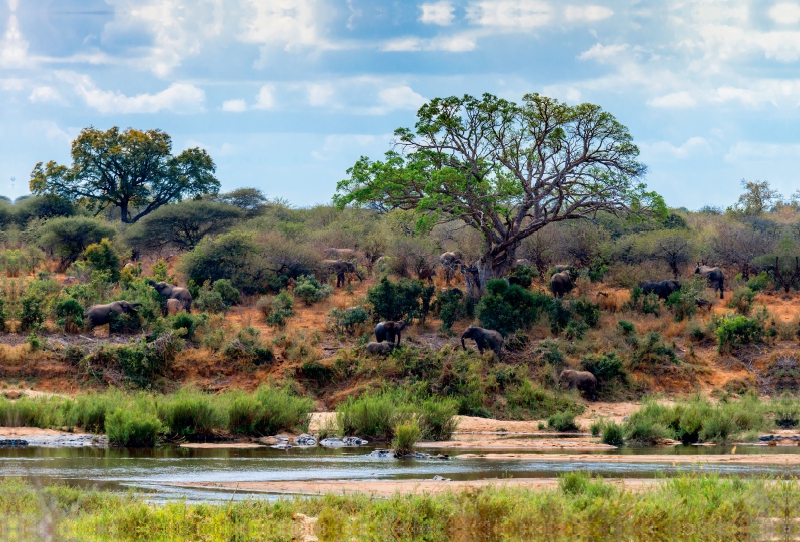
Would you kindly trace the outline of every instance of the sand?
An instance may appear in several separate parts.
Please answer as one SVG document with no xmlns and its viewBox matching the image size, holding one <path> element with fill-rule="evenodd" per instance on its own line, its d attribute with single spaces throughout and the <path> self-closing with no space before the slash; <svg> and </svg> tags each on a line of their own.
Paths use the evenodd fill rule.
<svg viewBox="0 0 800 542">
<path fill-rule="evenodd" d="M 425 448 L 462 449 L 475 449 L 475 448 L 492 450 L 503 449 L 550 450 L 556 449 L 561 450 L 582 451 L 605 450 L 617 448 L 615 446 L 594 442 L 589 436 L 560 438 L 556 436 L 549 438 L 534 438 L 528 439 L 522 438 L 504 439 L 486 435 L 475 434 L 454 435 L 454 440 L 437 442 L 419 442 L 414 446 Z"/>
<path fill-rule="evenodd" d="M 533 489 L 547 489 L 557 487 L 558 480 L 554 478 L 513 478 L 511 479 L 489 479 L 469 481 L 398 480 L 353 481 L 339 480 L 287 481 L 255 482 L 192 482 L 171 484 L 175 486 L 196 489 L 218 489 L 292 494 L 357 493 L 366 493 L 376 496 L 390 496 L 398 493 L 405 494 L 431 494 L 490 486 L 505 487 L 521 487 Z M 635 488 L 656 482 L 656 480 L 628 479 L 606 479 L 607 482 L 618 484 L 627 488 Z"/>
<path fill-rule="evenodd" d="M 221 443 L 184 443 L 179 446 L 183 448 L 206 449 L 243 449 L 264 448 L 265 446 L 257 443 L 239 442 L 225 442 Z"/>
<path fill-rule="evenodd" d="M 503 453 L 489 453 L 485 454 L 461 454 L 454 459 L 465 460 L 485 459 L 490 460 L 518 460 L 534 462 L 615 463 L 679 464 L 730 464 L 776 466 L 793 466 L 800 465 L 800 455 L 779 454 L 723 455 L 618 455 L 556 454 L 525 454 Z"/>
</svg>

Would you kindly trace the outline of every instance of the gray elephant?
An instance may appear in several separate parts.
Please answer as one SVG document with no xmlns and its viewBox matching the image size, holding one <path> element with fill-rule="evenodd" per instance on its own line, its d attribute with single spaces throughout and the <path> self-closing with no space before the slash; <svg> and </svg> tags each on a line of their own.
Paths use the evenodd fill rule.
<svg viewBox="0 0 800 542">
<path fill-rule="evenodd" d="M 366 350 L 367 354 L 374 355 L 378 355 L 385 356 L 389 354 L 393 349 L 395 345 L 393 343 L 375 342 L 371 342 L 366 345 Z"/>
<path fill-rule="evenodd" d="M 680 291 L 682 286 L 680 282 L 676 280 L 665 280 L 660 282 L 648 281 L 642 281 L 639 285 L 644 295 L 655 293 L 660 298 L 666 301 L 673 292 Z"/>
<path fill-rule="evenodd" d="M 324 252 L 326 258 L 333 260 L 341 260 L 352 261 L 358 259 L 358 253 L 353 249 L 327 248 Z"/>
<path fill-rule="evenodd" d="M 345 274 L 352 273 L 356 275 L 360 282 L 362 282 L 363 278 L 360 274 L 356 265 L 351 262 L 340 260 L 323 260 L 321 263 L 323 267 L 331 273 L 335 273 L 337 277 L 336 287 L 343 287 L 345 284 Z"/>
<path fill-rule="evenodd" d="M 181 302 L 182 305 L 186 312 L 191 312 L 192 296 L 188 289 L 171 285 L 165 282 L 155 282 L 149 279 L 148 284 L 154 288 L 160 295 L 165 297 L 168 299 L 175 299 Z"/>
<path fill-rule="evenodd" d="M 376 339 L 379 344 L 388 339 L 389 343 L 399 345 L 401 338 L 401 332 L 405 327 L 407 323 L 403 320 L 398 321 L 389 321 L 381 322 L 376 325 L 375 332 Z"/>
<path fill-rule="evenodd" d="M 573 286 L 571 273 L 568 269 L 560 272 L 553 274 L 551 278 L 551 287 L 554 297 L 561 298 L 572 290 Z"/>
<path fill-rule="evenodd" d="M 143 305 L 140 303 L 131 303 L 123 300 L 105 304 L 91 305 L 85 312 L 84 316 L 86 325 L 88 329 L 107 324 L 109 323 L 112 313 L 119 316 L 126 313 L 136 313 L 136 307 Z"/>
<path fill-rule="evenodd" d="M 463 255 L 458 251 L 453 251 L 440 254 L 439 263 L 440 267 L 444 270 L 446 283 L 449 287 L 451 281 L 454 277 L 460 266 L 463 262 Z"/>
<path fill-rule="evenodd" d="M 725 278 L 722 270 L 718 267 L 712 267 L 698 263 L 695 269 L 694 273 L 700 275 L 707 280 L 708 286 L 714 289 L 715 293 L 719 290 L 720 299 L 723 299 L 724 283 Z"/>
<path fill-rule="evenodd" d="M 565 369 L 560 373 L 558 381 L 559 386 L 563 388 L 576 389 L 583 393 L 592 400 L 596 400 L 597 381 L 596 377 L 591 373 L 587 371 L 578 371 L 570 369 Z"/>
<path fill-rule="evenodd" d="M 498 332 L 493 330 L 489 330 L 475 326 L 470 326 L 461 334 L 461 342 L 462 346 L 466 351 L 465 340 L 470 338 L 474 340 L 478 349 L 481 354 L 488 348 L 495 352 L 499 359 L 503 343 L 503 336 Z"/>
</svg>

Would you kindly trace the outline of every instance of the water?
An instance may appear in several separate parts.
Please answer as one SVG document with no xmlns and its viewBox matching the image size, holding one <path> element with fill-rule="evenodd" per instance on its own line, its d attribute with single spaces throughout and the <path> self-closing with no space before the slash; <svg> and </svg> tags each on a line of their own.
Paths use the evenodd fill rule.
<svg viewBox="0 0 800 542">
<path fill-rule="evenodd" d="M 0 476 L 16 476 L 45 481 L 62 481 L 73 485 L 120 490 L 132 488 L 149 495 L 156 501 L 184 498 L 193 501 L 214 501 L 252 497 L 247 492 L 228 490 L 215 491 L 174 487 L 172 483 L 195 482 L 243 482 L 305 480 L 330 480 L 429 479 L 436 475 L 459 480 L 494 478 L 552 478 L 565 471 L 588 470 L 608 478 L 626 477 L 646 478 L 697 470 L 698 466 L 666 463 L 652 464 L 623 463 L 604 464 L 585 462 L 531 462 L 519 460 L 452 459 L 448 461 L 379 459 L 367 456 L 375 448 L 370 446 L 339 449 L 312 448 L 283 451 L 269 448 L 245 449 L 195 449 L 167 446 L 154 449 L 82 448 L 47 448 L 37 447 L 0 449 Z M 680 455 L 729 454 L 733 446 L 678 446 L 674 447 L 623 448 L 595 452 L 600 454 L 625 455 L 655 454 L 662 455 Z M 800 474 L 800 468 L 787 469 L 783 467 L 721 464 L 701 466 L 704 472 L 717 472 L 723 475 L 751 475 Z M 738 445 L 735 454 L 800 454 L 800 447 L 773 447 Z M 426 449 L 427 453 L 449 453 L 454 455 L 487 451 L 475 449 L 442 450 Z M 525 453 L 571 453 L 570 451 L 531 451 Z"/>
</svg>

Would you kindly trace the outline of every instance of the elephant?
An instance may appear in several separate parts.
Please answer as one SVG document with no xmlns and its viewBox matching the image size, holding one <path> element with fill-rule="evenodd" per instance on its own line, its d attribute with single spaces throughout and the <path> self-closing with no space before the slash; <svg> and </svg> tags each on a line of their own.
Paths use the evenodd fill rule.
<svg viewBox="0 0 800 542">
<path fill-rule="evenodd" d="M 478 300 L 482 297 L 482 285 L 479 270 L 477 266 L 467 266 L 462 263 L 460 269 L 465 280 L 467 292 L 470 298 Z"/>
<path fill-rule="evenodd" d="M 175 299 L 182 303 L 183 308 L 188 312 L 191 312 L 192 296 L 188 289 L 171 285 L 165 282 L 155 282 L 149 279 L 148 284 L 154 288 L 160 295 L 166 297 L 168 300 Z"/>
<path fill-rule="evenodd" d="M 367 354 L 374 355 L 379 355 L 386 356 L 394 349 L 395 345 L 391 343 L 375 342 L 369 342 L 366 346 L 366 350 Z"/>
<path fill-rule="evenodd" d="M 375 328 L 375 334 L 377 342 L 380 343 L 388 339 L 389 343 L 399 345 L 401 338 L 401 332 L 405 327 L 407 323 L 403 320 L 398 321 L 387 321 L 378 323 Z"/>
<path fill-rule="evenodd" d="M 470 326 L 461 334 L 461 340 L 462 348 L 466 350 L 465 339 L 470 338 L 474 340 L 481 355 L 487 347 L 496 353 L 498 358 L 500 357 L 503 344 L 503 336 L 498 332 L 493 330 L 489 330 L 475 326 Z"/>
<path fill-rule="evenodd" d="M 180 300 L 176 299 L 167 299 L 167 315 L 171 316 L 179 313 L 184 311 L 184 304 Z"/>
<path fill-rule="evenodd" d="M 515 268 L 524 267 L 533 267 L 533 265 L 530 260 L 526 259 L 517 259 L 515 262 L 514 266 Z"/>
<path fill-rule="evenodd" d="M 324 252 L 326 258 L 334 260 L 343 260 L 350 261 L 358 259 L 358 253 L 353 249 L 326 248 Z"/>
<path fill-rule="evenodd" d="M 725 278 L 722 270 L 718 267 L 711 267 L 703 264 L 697 263 L 694 273 L 700 275 L 707 280 L 708 286 L 714 289 L 715 293 L 719 290 L 720 299 L 724 299 L 724 282 Z"/>
<path fill-rule="evenodd" d="M 441 254 L 439 260 L 440 267 L 444 270 L 447 287 L 449 285 L 459 267 L 463 262 L 463 255 L 458 251 L 453 251 L 451 252 L 446 252 Z"/>
<path fill-rule="evenodd" d="M 571 274 L 569 270 L 565 270 L 554 274 L 551 278 L 551 286 L 553 294 L 556 297 L 561 298 L 572 290 L 573 286 Z"/>
<path fill-rule="evenodd" d="M 126 313 L 135 313 L 137 307 L 141 306 L 141 303 L 132 303 L 123 300 L 105 304 L 91 305 L 85 312 L 84 316 L 86 324 L 89 329 L 109 323 L 111 313 L 118 315 Z"/>
<path fill-rule="evenodd" d="M 586 396 L 593 400 L 596 400 L 597 381 L 596 377 L 591 372 L 585 371 L 578 371 L 570 369 L 565 369 L 560 374 L 558 380 L 559 386 L 563 388 L 576 389 L 586 394 Z"/>
<path fill-rule="evenodd" d="M 660 298 L 666 301 L 671 294 L 681 289 L 681 283 L 676 280 L 665 280 L 660 282 L 648 281 L 642 281 L 639 285 L 644 295 L 652 293 L 656 294 Z"/>
<path fill-rule="evenodd" d="M 324 260 L 320 263 L 330 272 L 336 274 L 337 278 L 336 287 L 343 287 L 345 284 L 345 275 L 349 273 L 355 273 L 361 283 L 364 279 L 360 274 L 356 265 L 351 262 L 336 259 L 338 260 Z"/>
</svg>

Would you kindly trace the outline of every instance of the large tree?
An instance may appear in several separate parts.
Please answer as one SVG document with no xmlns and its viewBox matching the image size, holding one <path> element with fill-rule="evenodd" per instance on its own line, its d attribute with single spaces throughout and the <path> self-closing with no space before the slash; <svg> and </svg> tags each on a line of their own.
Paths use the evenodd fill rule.
<svg viewBox="0 0 800 542">
<path fill-rule="evenodd" d="M 129 128 L 123 131 L 116 127 L 103 131 L 90 127 L 83 129 L 72 145 L 71 154 L 73 162 L 70 167 L 51 161 L 46 164 L 38 163 L 31 173 L 30 188 L 34 194 L 52 194 L 80 202 L 97 214 L 108 207 L 119 207 L 122 222 L 135 222 L 164 204 L 207 193 L 218 193 L 220 184 L 214 176 L 215 166 L 207 151 L 197 148 L 188 149 L 175 156 L 171 155 L 172 145 L 170 136 L 159 130 L 140 131 Z"/>
<path fill-rule="evenodd" d="M 600 211 L 644 214 L 654 211 L 664 214 L 664 199 L 647 189 L 641 180 L 647 168 L 636 160 L 639 153 L 626 127 L 596 105 L 586 104 L 571 106 L 537 94 L 526 95 L 518 104 L 486 94 L 480 99 L 470 96 L 433 99 L 417 112 L 416 130 L 400 129 L 396 131 L 395 150 L 388 152 L 385 161 L 375 161 L 363 156 L 348 172 L 350 178 L 339 182 L 335 200 L 340 207 L 352 203 L 390 208 L 415 209 L 419 214 L 419 227 L 430 227 L 437 222 L 458 219 L 483 234 L 483 253 L 475 265 L 477 284 L 472 293 L 485 292 L 486 280 L 503 276 L 514 263 L 520 242 L 551 222 L 592 217 Z"/>
</svg>

